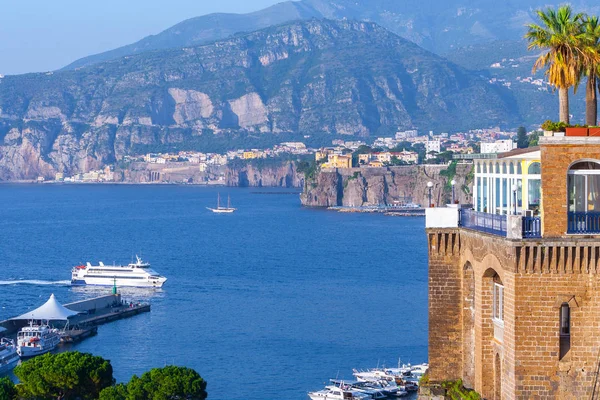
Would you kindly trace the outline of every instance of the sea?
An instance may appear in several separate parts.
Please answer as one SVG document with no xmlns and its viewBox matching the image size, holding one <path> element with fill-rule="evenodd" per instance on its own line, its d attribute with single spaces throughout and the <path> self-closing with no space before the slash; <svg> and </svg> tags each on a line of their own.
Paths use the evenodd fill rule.
<svg viewBox="0 0 600 400">
<path fill-rule="evenodd" d="M 153 368 L 174 365 L 193 367 L 207 382 L 208 398 L 239 400 L 291 399 L 305 400 L 309 391 L 320 390 L 332 378 L 352 380 L 352 370 L 427 361 L 427 246 L 422 217 L 392 217 L 376 214 L 352 214 L 302 207 L 297 192 L 286 190 L 163 185 L 23 185 L 1 184 L 0 189 L 0 320 L 19 315 L 44 303 L 52 293 L 62 304 L 109 293 L 111 288 L 69 287 L 71 267 L 88 261 L 123 264 L 131 262 L 137 253 L 168 280 L 162 289 L 119 289 L 125 300 L 151 302 L 151 312 L 100 326 L 96 336 L 62 349 L 93 353 L 111 361 L 117 381 L 124 382 Z M 213 214 L 205 208 L 215 206 L 218 192 L 223 200 L 228 194 L 237 212 L 230 214 Z"/>
</svg>

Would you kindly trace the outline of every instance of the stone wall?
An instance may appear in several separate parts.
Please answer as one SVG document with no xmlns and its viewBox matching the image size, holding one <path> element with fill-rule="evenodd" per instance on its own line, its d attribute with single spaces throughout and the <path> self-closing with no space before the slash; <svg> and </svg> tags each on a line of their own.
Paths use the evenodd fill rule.
<svg viewBox="0 0 600 400">
<path fill-rule="evenodd" d="M 542 223 L 543 237 L 557 237 L 564 236 L 567 231 L 567 214 L 568 210 L 567 195 L 567 174 L 570 166 L 576 161 L 593 159 L 600 160 L 600 148 L 598 138 L 568 138 L 559 137 L 555 138 L 541 138 L 540 144 L 542 169 L 541 173 L 542 189 L 542 210 L 543 214 Z M 594 140 L 596 145 L 590 145 Z"/>
<path fill-rule="evenodd" d="M 595 239 L 574 238 L 539 240 L 514 240 L 461 228 L 452 230 L 431 228 L 427 230 L 429 241 L 429 276 L 430 328 L 429 332 L 430 376 L 432 382 L 461 379 L 485 398 L 518 399 L 524 398 L 573 399 L 590 398 L 600 360 L 600 243 Z M 571 311 L 571 348 L 563 358 L 559 360 L 559 308 L 564 303 L 569 304 Z M 504 285 L 504 321 L 501 339 L 495 338 L 492 317 L 493 300 L 492 289 L 494 280 Z"/>
</svg>

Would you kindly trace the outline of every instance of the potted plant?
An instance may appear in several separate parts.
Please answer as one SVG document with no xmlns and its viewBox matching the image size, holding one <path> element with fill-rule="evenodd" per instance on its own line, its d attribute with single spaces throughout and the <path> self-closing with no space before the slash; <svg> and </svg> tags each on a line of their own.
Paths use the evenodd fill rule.
<svg viewBox="0 0 600 400">
<path fill-rule="evenodd" d="M 570 126 L 566 128 L 566 136 L 577 137 L 588 136 L 588 128 L 584 126 L 578 125 L 573 125 L 575 126 Z"/>
<path fill-rule="evenodd" d="M 567 125 L 563 122 L 554 122 L 550 120 L 546 120 L 541 126 L 541 127 L 544 132 L 544 136 L 561 136 L 565 132 Z"/>
<path fill-rule="evenodd" d="M 600 136 L 600 127 L 598 126 L 590 126 L 588 129 L 588 135 L 591 136 Z"/>
</svg>

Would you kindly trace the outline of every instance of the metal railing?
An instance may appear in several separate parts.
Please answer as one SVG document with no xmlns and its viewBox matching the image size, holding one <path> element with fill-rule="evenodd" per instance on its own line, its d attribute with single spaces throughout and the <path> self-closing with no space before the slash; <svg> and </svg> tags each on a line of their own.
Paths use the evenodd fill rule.
<svg viewBox="0 0 600 400">
<path fill-rule="evenodd" d="M 506 236 L 507 230 L 507 219 L 506 215 L 499 215 L 479 212 L 469 209 L 460 209 L 460 226 L 467 228 L 498 235 Z"/>
<path fill-rule="evenodd" d="M 541 238 L 541 218 L 537 217 L 524 216 L 522 219 L 522 232 L 523 238 Z"/>
<path fill-rule="evenodd" d="M 596 234 L 600 233 L 600 212 L 568 212 L 568 228 L 567 233 L 572 234 L 582 234 L 591 233 Z"/>
</svg>

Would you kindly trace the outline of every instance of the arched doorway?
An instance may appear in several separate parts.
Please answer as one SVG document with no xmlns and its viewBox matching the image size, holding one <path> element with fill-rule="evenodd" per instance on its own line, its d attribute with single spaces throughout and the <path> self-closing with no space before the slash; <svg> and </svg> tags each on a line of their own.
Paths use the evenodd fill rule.
<svg viewBox="0 0 600 400">
<path fill-rule="evenodd" d="M 501 400 L 502 392 L 502 372 L 500 356 L 498 353 L 495 355 L 494 368 L 494 400 Z"/>
</svg>

